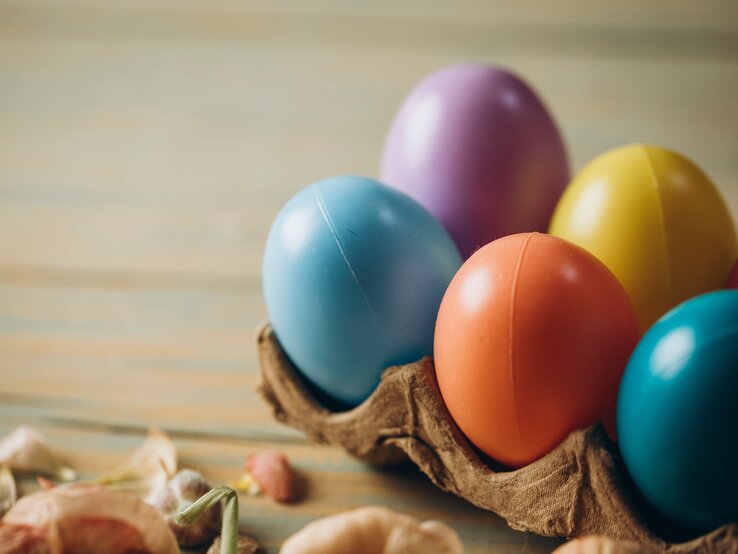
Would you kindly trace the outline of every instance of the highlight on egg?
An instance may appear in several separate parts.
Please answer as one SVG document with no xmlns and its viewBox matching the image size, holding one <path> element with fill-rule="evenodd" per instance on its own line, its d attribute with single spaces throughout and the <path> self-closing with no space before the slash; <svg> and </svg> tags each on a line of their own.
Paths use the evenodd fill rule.
<svg viewBox="0 0 738 554">
<path fill-rule="evenodd" d="M 618 278 L 631 298 L 643 330 L 676 305 L 691 297 L 724 287 L 732 265 L 738 255 L 738 244 L 735 227 L 729 210 L 718 190 L 706 174 L 694 163 L 680 154 L 660 147 L 634 144 L 606 152 L 588 164 L 574 179 L 565 192 L 555 211 L 550 228 L 551 233 L 583 247 L 599 258 Z"/>
<path fill-rule="evenodd" d="M 272 327 L 282 347 L 303 377 L 320 391 L 344 407 L 356 406 L 372 393 L 386 367 L 415 361 L 433 353 L 433 338 L 436 315 L 445 290 L 462 261 L 459 252 L 443 227 L 421 206 L 406 195 L 369 178 L 340 176 L 326 179 L 313 184 L 296 194 L 282 209 L 271 227 L 264 254 L 263 275 L 264 298 Z"/>
<path fill-rule="evenodd" d="M 468 258 L 475 250 L 497 238 L 514 233 L 546 230 L 555 206 L 570 178 L 567 154 L 561 135 L 551 115 L 536 92 L 518 76 L 502 68 L 480 64 L 462 64 L 447 67 L 428 76 L 409 94 L 395 117 L 385 142 L 381 166 L 381 180 L 414 198 L 444 225 L 458 246 L 464 258 Z"/>
</svg>

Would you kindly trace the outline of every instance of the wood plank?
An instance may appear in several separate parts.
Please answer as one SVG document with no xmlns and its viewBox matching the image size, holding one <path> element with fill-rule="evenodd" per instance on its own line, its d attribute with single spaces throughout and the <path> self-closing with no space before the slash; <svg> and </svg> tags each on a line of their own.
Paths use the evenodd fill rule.
<svg viewBox="0 0 738 554">
<path fill-rule="evenodd" d="M 152 423 L 176 430 L 264 440 L 302 440 L 300 434 L 275 422 L 253 389 L 257 379 L 255 329 L 265 317 L 259 291 L 238 294 L 179 291 L 137 291 L 0 285 L 0 417 L 21 416 L 29 421 L 68 420 L 144 428 Z"/>
<path fill-rule="evenodd" d="M 428 36 L 440 27 L 462 27 L 468 32 L 484 26 L 495 33 L 486 40 L 509 45 L 519 42 L 527 48 L 536 47 L 544 37 L 554 53 L 561 47 L 573 51 L 578 40 L 556 40 L 566 33 L 570 35 L 598 31 L 599 43 L 591 44 L 597 51 L 607 42 L 609 32 L 648 31 L 668 40 L 678 34 L 688 40 L 691 30 L 703 35 L 735 31 L 738 9 L 728 0 L 706 3 L 693 0 L 675 5 L 667 0 L 646 3 L 630 0 L 606 6 L 580 0 L 568 0 L 553 5 L 541 0 L 512 3 L 479 0 L 457 2 L 452 5 L 439 0 L 427 2 L 413 1 L 398 4 L 389 0 L 367 3 L 348 3 L 337 0 L 324 0 L 307 4 L 298 0 L 235 2 L 231 0 L 207 2 L 202 0 L 179 2 L 173 0 L 141 1 L 118 3 L 107 0 L 77 0 L 73 2 L 5 0 L 2 4 L 14 23 L 32 20 L 56 37 L 85 24 L 88 18 L 103 15 L 101 27 L 88 27 L 86 36 L 111 38 L 110 29 L 113 36 L 146 34 L 158 19 L 176 20 L 189 26 L 187 39 L 206 37 L 218 40 L 236 35 L 268 42 L 277 36 L 281 40 L 296 40 L 307 36 L 314 40 L 330 40 L 334 37 L 357 37 L 344 32 L 347 23 L 360 18 L 367 25 L 381 26 L 383 40 L 359 40 L 354 44 L 365 44 L 374 50 L 398 39 L 402 42 Z M 676 50 L 698 56 L 706 44 L 690 49 L 669 40 L 670 51 L 663 42 L 659 48 L 666 52 Z M 536 31 L 523 42 L 512 31 Z M 619 53 L 632 51 L 639 43 L 634 44 L 622 43 Z M 132 18 L 146 19 L 143 26 L 128 25 Z M 160 40 L 182 37 L 177 33 L 160 35 Z"/>
<path fill-rule="evenodd" d="M 152 276 L 182 274 L 184 282 L 231 288 L 243 279 L 258 283 L 262 247 L 271 220 L 288 196 L 317 178 L 340 173 L 376 174 L 383 136 L 401 99 L 417 80 L 434 68 L 462 59 L 484 59 L 515 67 L 543 93 L 560 121 L 576 167 L 608 148 L 634 141 L 662 144 L 687 153 L 711 173 L 738 214 L 738 160 L 735 155 L 738 108 L 733 100 L 738 86 L 737 60 L 611 59 L 583 56 L 541 57 L 467 44 L 460 52 L 448 52 L 445 39 L 424 51 L 392 51 L 392 64 L 387 64 L 387 52 L 322 49 L 315 45 L 270 47 L 229 42 L 170 45 L 160 43 L 59 41 L 42 37 L 26 39 L 0 37 L 0 266 L 1 275 L 47 269 L 76 274 L 90 272 Z M 134 79 L 136 87 L 123 86 Z"/>
<path fill-rule="evenodd" d="M 279 505 L 264 497 L 240 497 L 240 521 L 242 529 L 254 535 L 269 552 L 277 552 L 284 539 L 315 518 L 369 504 L 381 504 L 421 519 L 441 519 L 453 527 L 461 536 L 467 553 L 549 552 L 559 541 L 518 533 L 510 529 L 499 517 L 476 508 L 456 497 L 438 490 L 413 467 L 373 470 L 336 449 L 303 445 L 282 445 L 281 449 L 285 452 L 306 483 L 306 495 L 303 501 L 290 505 Z M 113 468 L 139 445 L 144 435 L 81 431 L 72 429 L 44 427 L 44 432 L 53 446 L 87 479 Z M 175 438 L 180 456 L 180 467 L 190 467 L 200 470 L 211 483 L 226 483 L 239 477 L 244 457 L 264 447 L 246 441 L 198 440 Z M 0 419 L 0 437 L 12 429 L 16 421 Z M 23 491 L 29 491 L 35 488 L 29 480 L 23 480 Z"/>
<path fill-rule="evenodd" d="M 224 11 L 262 11 L 270 13 L 308 13 L 318 15 L 347 14 L 359 17 L 378 15 L 390 17 L 436 17 L 452 21 L 460 19 L 544 21 L 552 26 L 571 21 L 581 25 L 604 23 L 634 26 L 655 25 L 669 25 L 703 27 L 719 26 L 734 27 L 738 25 L 735 21 L 729 21 L 727 16 L 738 13 L 738 9 L 731 0 L 713 0 L 708 3 L 697 0 L 680 1 L 678 5 L 669 0 L 655 0 L 645 3 L 638 0 L 626 0 L 610 5 L 579 0 L 563 0 L 554 7 L 544 0 L 529 0 L 513 3 L 502 0 L 463 0 L 450 4 L 444 0 L 409 0 L 399 3 L 389 0 L 378 0 L 368 3 L 348 3 L 342 0 L 315 0 L 309 3 L 295 0 L 131 0 L 122 4 L 111 0 L 21 0 L 3 0 L 2 4 L 17 5 L 22 3 L 36 10 L 57 6 L 81 8 L 103 7 L 120 11 Z"/>
</svg>

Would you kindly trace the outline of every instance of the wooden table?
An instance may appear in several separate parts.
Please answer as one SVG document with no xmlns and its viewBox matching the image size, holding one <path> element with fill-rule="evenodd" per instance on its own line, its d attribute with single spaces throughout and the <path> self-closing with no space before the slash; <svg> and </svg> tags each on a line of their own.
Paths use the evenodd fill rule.
<svg viewBox="0 0 738 554">
<path fill-rule="evenodd" d="M 541 92 L 559 120 L 576 168 L 607 148 L 634 141 L 663 144 L 688 154 L 706 169 L 738 212 L 738 5 L 734 1 L 673 3 L 669 0 L 596 3 L 583 1 L 495 3 L 479 0 L 460 3 L 431 0 L 357 2 L 321 1 L 137 0 L 116 3 L 103 0 L 12 0 L 0 2 L 0 435 L 25 422 L 38 426 L 86 478 L 113 467 L 139 444 L 149 425 L 160 425 L 177 440 L 182 465 L 201 469 L 215 483 L 236 478 L 245 455 L 263 448 L 282 448 L 309 483 L 306 501 L 285 507 L 263 498 L 242 498 L 240 523 L 274 553 L 287 536 L 315 517 L 364 504 L 383 504 L 421 518 L 442 518 L 460 533 L 469 552 L 547 552 L 556 542 L 510 531 L 502 520 L 441 492 L 414 470 L 372 470 L 333 448 L 312 446 L 297 433 L 275 423 L 253 391 L 257 370 L 253 333 L 265 316 L 261 295 L 260 262 L 267 229 L 280 207 L 296 190 L 321 177 L 347 173 L 376 175 L 384 133 L 403 96 L 423 75 L 446 64 L 479 59 L 515 68 Z"/>
</svg>

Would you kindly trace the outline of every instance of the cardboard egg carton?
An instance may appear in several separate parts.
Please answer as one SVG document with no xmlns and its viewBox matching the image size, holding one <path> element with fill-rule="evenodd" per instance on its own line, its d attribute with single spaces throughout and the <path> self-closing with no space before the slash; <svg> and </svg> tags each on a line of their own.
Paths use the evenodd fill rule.
<svg viewBox="0 0 738 554">
<path fill-rule="evenodd" d="M 339 446 L 355 457 L 375 465 L 393 465 L 410 459 L 441 489 L 455 494 L 481 508 L 498 514 L 514 529 L 546 536 L 570 538 L 601 534 L 616 540 L 635 541 L 649 548 L 676 553 L 738 552 L 738 524 L 727 525 L 702 536 L 678 544 L 667 542 L 645 522 L 643 503 L 628 479 L 617 450 L 599 424 L 572 433 L 558 447 L 542 458 L 520 469 L 510 471 L 497 468 L 471 445 L 455 424 L 446 408 L 437 385 L 432 359 L 424 358 L 418 362 L 386 369 L 376 390 L 359 407 L 343 412 L 332 412 L 324 407 L 307 388 L 282 350 L 270 326 L 266 323 L 259 331 L 257 342 L 261 371 L 258 391 L 271 408 L 277 420 L 302 431 L 314 442 Z"/>
</svg>

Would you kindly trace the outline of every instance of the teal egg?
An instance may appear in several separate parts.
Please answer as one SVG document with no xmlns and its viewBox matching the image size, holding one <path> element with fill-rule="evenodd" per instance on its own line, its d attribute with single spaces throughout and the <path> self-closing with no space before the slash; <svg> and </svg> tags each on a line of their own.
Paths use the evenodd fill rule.
<svg viewBox="0 0 738 554">
<path fill-rule="evenodd" d="M 724 290 L 696 297 L 678 306 L 654 324 L 637 346 L 626 368 L 620 387 L 617 408 L 617 429 L 622 457 L 636 485 L 645 498 L 668 519 L 692 529 L 703 531 L 738 520 L 738 291 Z"/>
</svg>

